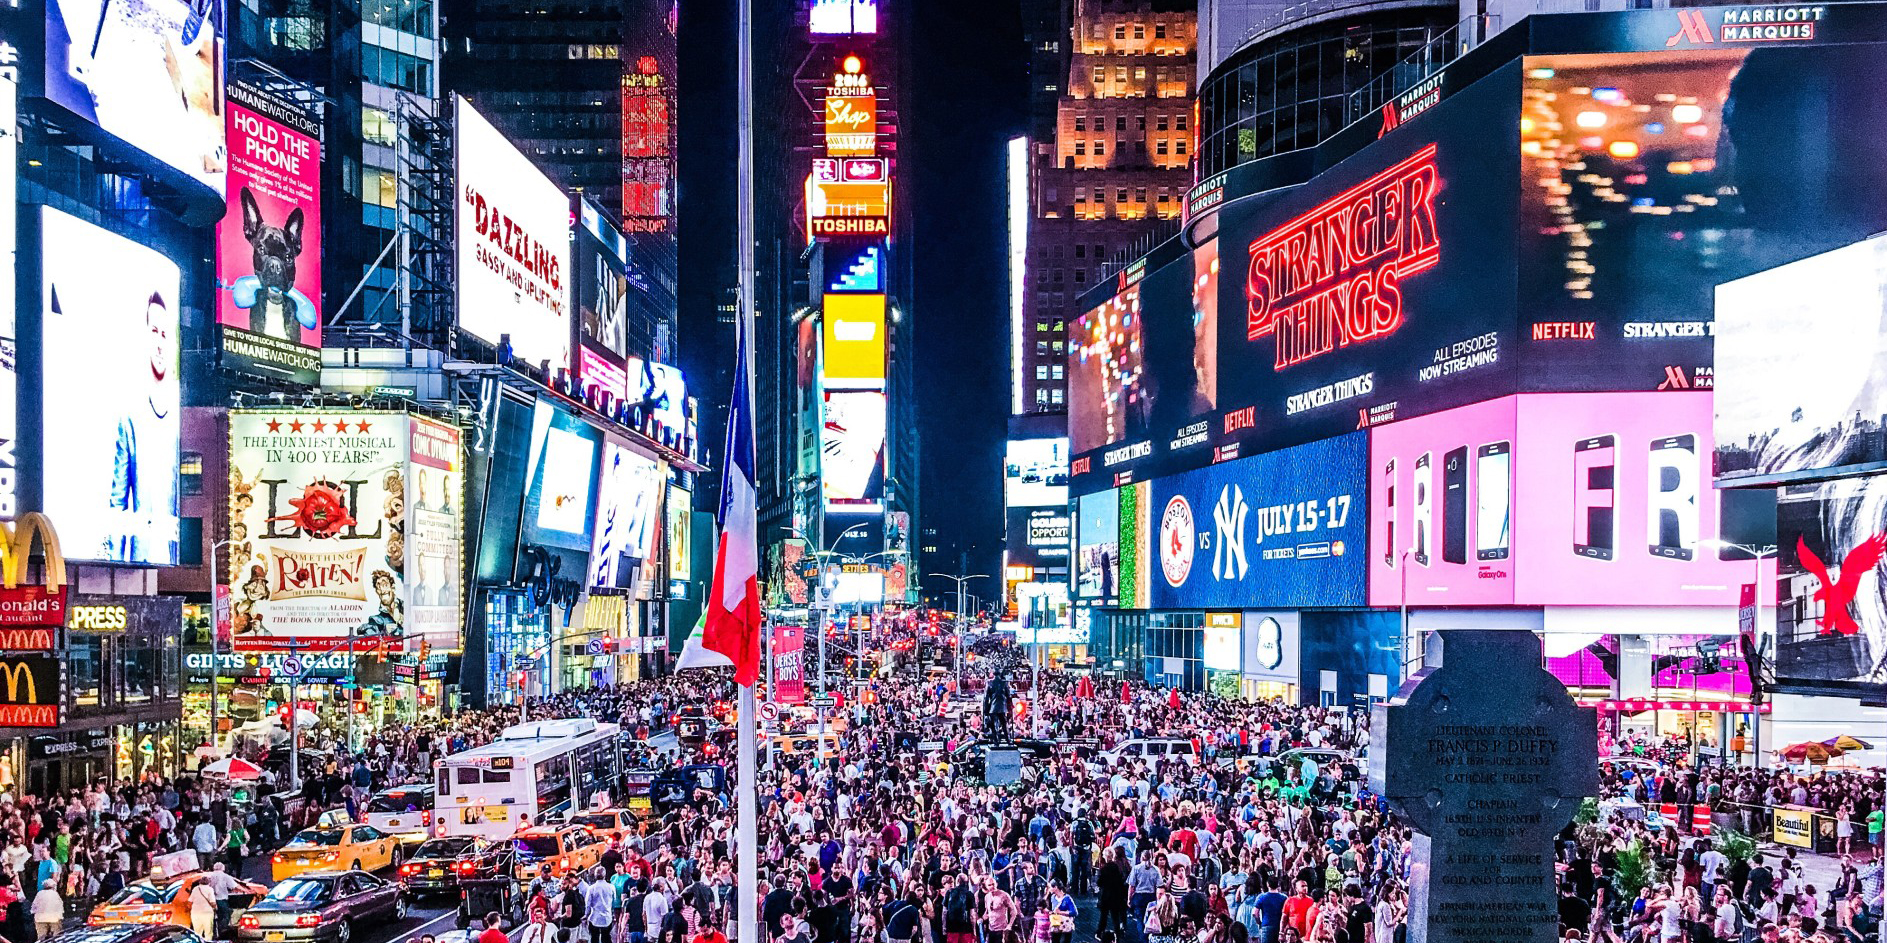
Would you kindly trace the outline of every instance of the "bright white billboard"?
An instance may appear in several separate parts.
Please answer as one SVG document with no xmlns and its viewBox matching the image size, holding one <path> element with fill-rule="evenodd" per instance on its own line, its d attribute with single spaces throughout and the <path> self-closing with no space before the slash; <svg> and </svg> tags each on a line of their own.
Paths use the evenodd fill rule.
<svg viewBox="0 0 1887 943">
<path fill-rule="evenodd" d="M 1053 438 L 1010 440 L 1006 445 L 1004 484 L 1004 502 L 1006 507 L 1065 507 L 1068 503 L 1069 441 L 1066 437 Z"/>
<path fill-rule="evenodd" d="M 493 346 L 508 334 L 514 355 L 534 365 L 547 360 L 551 371 L 570 367 L 571 323 L 570 253 L 571 213 L 569 197 L 463 98 L 456 98 L 457 269 L 460 329 Z"/>
</svg>

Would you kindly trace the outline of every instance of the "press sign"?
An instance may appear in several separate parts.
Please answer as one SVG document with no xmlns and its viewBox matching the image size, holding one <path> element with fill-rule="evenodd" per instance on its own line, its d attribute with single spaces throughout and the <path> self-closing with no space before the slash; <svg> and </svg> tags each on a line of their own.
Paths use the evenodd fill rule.
<svg viewBox="0 0 1887 943">
<path fill-rule="evenodd" d="M 81 605 L 68 607 L 68 628 L 104 631 L 123 631 L 127 629 L 129 620 L 127 607 L 114 605 Z"/>
</svg>

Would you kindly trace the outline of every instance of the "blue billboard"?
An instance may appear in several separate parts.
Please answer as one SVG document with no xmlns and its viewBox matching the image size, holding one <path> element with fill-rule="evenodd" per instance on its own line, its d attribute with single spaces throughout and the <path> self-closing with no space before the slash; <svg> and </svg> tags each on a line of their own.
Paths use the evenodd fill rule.
<svg viewBox="0 0 1887 943">
<path fill-rule="evenodd" d="M 1153 480 L 1151 510 L 1158 554 L 1151 582 L 1151 602 L 1154 609 L 1357 607 L 1366 605 L 1367 489 L 1367 434 L 1354 433 Z"/>
</svg>

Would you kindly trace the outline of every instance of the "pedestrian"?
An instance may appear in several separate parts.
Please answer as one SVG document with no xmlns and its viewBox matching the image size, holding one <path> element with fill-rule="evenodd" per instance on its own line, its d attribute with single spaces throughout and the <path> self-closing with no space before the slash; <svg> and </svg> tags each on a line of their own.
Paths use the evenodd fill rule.
<svg viewBox="0 0 1887 943">
<path fill-rule="evenodd" d="M 41 882 L 40 889 L 33 899 L 30 910 L 35 926 L 37 939 L 42 941 L 60 933 L 65 915 L 65 902 L 56 889 L 56 880 L 49 879 Z M 213 901 L 209 912 L 214 915 Z"/>
<path fill-rule="evenodd" d="M 482 931 L 476 939 L 476 943 L 511 943 L 502 929 L 500 914 L 496 911 L 491 911 L 484 917 Z"/>
<path fill-rule="evenodd" d="M 526 926 L 518 935 L 516 943 L 556 943 L 556 931 L 548 921 L 546 911 L 534 909 Z"/>
</svg>

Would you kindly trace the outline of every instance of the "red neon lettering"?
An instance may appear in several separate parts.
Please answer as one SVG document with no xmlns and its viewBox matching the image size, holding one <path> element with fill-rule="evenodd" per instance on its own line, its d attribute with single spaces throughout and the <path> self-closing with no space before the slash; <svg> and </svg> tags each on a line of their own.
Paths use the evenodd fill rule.
<svg viewBox="0 0 1887 943">
<path fill-rule="evenodd" d="M 1392 333 L 1404 323 L 1400 281 L 1434 266 L 1439 259 L 1440 243 L 1434 202 L 1440 184 L 1434 144 L 1259 238 L 1250 245 L 1247 287 L 1249 340 L 1271 335 L 1275 340 L 1274 369 L 1280 370 L 1355 343 L 1366 342 Z"/>
<path fill-rule="evenodd" d="M 1224 432 L 1228 435 L 1242 429 L 1255 428 L 1255 406 L 1249 406 L 1229 412 L 1224 417 Z"/>
</svg>

